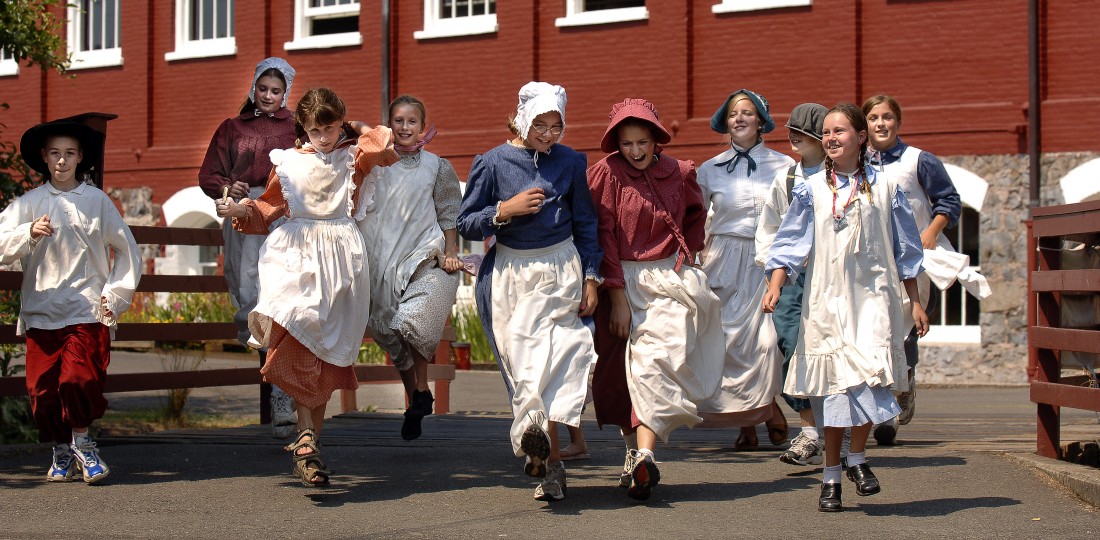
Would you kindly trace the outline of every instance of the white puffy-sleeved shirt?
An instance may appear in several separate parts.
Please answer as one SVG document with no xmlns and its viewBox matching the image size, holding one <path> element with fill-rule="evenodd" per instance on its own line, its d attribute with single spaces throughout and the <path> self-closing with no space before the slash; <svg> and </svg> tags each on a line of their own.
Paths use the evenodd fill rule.
<svg viewBox="0 0 1100 540">
<path fill-rule="evenodd" d="M 762 211 L 770 187 L 776 175 L 795 164 L 794 160 L 782 153 L 769 148 L 763 143 L 758 143 L 747 152 L 756 167 L 749 173 L 749 162 L 743 157 L 737 160 L 737 148 L 733 147 L 702 164 L 698 169 L 698 182 L 703 192 L 704 202 L 710 211 L 707 227 L 707 236 L 718 235 L 728 235 L 751 239 L 755 238 L 758 219 Z"/>
<path fill-rule="evenodd" d="M 128 309 L 140 278 L 141 261 L 134 238 L 111 199 L 99 189 L 85 183 L 69 191 L 60 191 L 47 182 L 13 201 L 0 215 L 0 264 L 11 264 L 20 259 L 24 271 L 17 335 L 24 335 L 28 328 L 52 330 L 76 324 L 99 322 L 112 327 L 112 337 L 118 317 Z M 32 241 L 30 233 L 33 220 L 49 215 L 53 234 Z M 108 318 L 102 315 L 101 297 L 105 297 L 114 317 Z"/>
</svg>

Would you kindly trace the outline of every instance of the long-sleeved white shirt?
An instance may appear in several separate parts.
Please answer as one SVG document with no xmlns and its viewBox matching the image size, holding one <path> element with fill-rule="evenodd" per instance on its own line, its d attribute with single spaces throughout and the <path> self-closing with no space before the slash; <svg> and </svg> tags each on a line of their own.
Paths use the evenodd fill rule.
<svg viewBox="0 0 1100 540">
<path fill-rule="evenodd" d="M 76 324 L 99 322 L 112 327 L 112 336 L 119 316 L 129 308 L 141 274 L 141 260 L 131 231 L 108 196 L 96 187 L 82 183 L 70 191 L 59 191 L 47 182 L 16 199 L 0 215 L 0 264 L 10 264 L 21 259 L 24 274 L 17 334 L 23 336 L 28 328 L 57 329 Z M 48 215 L 54 234 L 32 240 L 30 232 L 33 221 Z M 101 297 L 105 297 L 113 317 L 103 316 Z"/>
</svg>

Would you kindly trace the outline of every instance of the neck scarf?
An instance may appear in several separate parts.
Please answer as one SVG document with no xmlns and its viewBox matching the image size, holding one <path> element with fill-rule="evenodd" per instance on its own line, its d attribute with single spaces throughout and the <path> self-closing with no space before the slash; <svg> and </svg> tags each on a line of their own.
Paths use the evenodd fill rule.
<svg viewBox="0 0 1100 540">
<path fill-rule="evenodd" d="M 728 160 L 715 164 L 716 167 L 725 167 L 728 174 L 732 173 L 742 158 L 746 159 L 747 169 L 747 175 L 750 176 L 756 171 L 757 165 L 755 161 L 750 155 L 751 151 L 756 145 L 747 150 L 742 150 L 737 146 L 731 144 L 731 148 L 735 151 L 735 156 Z"/>
</svg>

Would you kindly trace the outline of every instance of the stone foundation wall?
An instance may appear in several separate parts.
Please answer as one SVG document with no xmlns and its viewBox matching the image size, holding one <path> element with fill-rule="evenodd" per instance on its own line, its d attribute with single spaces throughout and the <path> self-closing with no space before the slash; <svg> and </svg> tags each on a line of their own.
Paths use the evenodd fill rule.
<svg viewBox="0 0 1100 540">
<path fill-rule="evenodd" d="M 989 184 L 980 217 L 980 265 L 994 293 L 981 303 L 981 345 L 931 345 L 921 348 L 919 378 L 926 383 L 961 384 L 1024 384 L 1027 380 L 1027 300 L 1027 231 L 1026 222 L 1030 197 L 1028 159 L 1026 155 L 993 155 L 989 156 L 956 156 L 943 158 L 944 162 L 961 167 L 985 179 Z M 1041 200 L 1043 206 L 1064 204 L 1058 181 L 1075 167 L 1100 156 L 1096 153 L 1061 153 L 1044 155 Z"/>
</svg>

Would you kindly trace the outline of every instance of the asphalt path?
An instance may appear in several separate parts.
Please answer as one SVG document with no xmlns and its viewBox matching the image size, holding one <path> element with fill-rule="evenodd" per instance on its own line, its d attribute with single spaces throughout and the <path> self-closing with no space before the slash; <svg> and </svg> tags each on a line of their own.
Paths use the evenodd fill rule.
<svg viewBox="0 0 1100 540">
<path fill-rule="evenodd" d="M 522 474 L 522 460 L 513 456 L 506 436 L 511 420 L 499 373 L 460 371 L 451 388 L 453 414 L 427 417 L 422 438 L 407 443 L 399 435 L 403 402 L 399 385 L 365 385 L 359 391 L 359 407 L 372 411 L 337 415 L 327 421 L 322 438 L 324 456 L 336 473 L 329 489 L 304 488 L 291 475 L 291 460 L 265 425 L 100 438 L 99 444 L 113 474 L 103 486 L 43 481 L 50 457 L 46 446 L 30 445 L 0 449 L 0 538 L 254 538 L 274 535 L 319 538 L 787 538 L 831 536 L 906 538 L 1100 538 L 1100 512 L 1018 459 L 1034 451 L 1034 410 L 1025 387 L 920 388 L 914 421 L 901 429 L 899 446 L 869 446 L 868 457 L 882 483 L 882 494 L 859 498 L 846 480 L 843 513 L 825 515 L 816 511 L 821 468 L 789 466 L 776 460 L 780 449 L 763 444 L 757 452 L 733 452 L 736 430 L 678 430 L 656 450 L 663 480 L 647 503 L 632 501 L 616 484 L 624 453 L 616 429 L 598 430 L 589 410 L 583 423 L 592 459 L 569 462 L 567 499 L 548 504 L 531 499 L 536 482 Z M 244 416 L 257 414 L 255 387 L 196 389 L 188 405 L 192 410 Z M 1100 431 L 1095 414 L 1066 410 L 1062 420 L 1064 440 L 1095 439 Z M 154 356 L 116 352 L 111 371 L 159 369 Z M 154 393 L 109 395 L 113 408 L 141 408 L 162 398 Z M 220 354 L 205 365 L 216 368 L 256 359 Z"/>
</svg>

